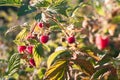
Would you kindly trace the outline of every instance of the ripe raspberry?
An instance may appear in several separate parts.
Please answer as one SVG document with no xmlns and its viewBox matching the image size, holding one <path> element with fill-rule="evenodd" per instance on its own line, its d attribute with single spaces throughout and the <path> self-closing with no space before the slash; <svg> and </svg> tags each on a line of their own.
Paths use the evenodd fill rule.
<svg viewBox="0 0 120 80">
<path fill-rule="evenodd" d="M 29 46 L 27 46 L 26 51 L 30 54 L 34 53 L 33 52 L 33 46 L 31 45 Z"/>
<path fill-rule="evenodd" d="M 41 36 L 40 37 L 40 42 L 43 43 L 47 43 L 49 38 L 48 35 L 43 35 Z"/>
<path fill-rule="evenodd" d="M 30 58 L 29 61 L 30 66 L 33 66 L 31 67 L 36 66 L 35 62 L 33 58 Z"/>
<path fill-rule="evenodd" d="M 43 22 L 39 22 L 38 25 L 40 28 L 43 28 L 44 25 Z"/>
<path fill-rule="evenodd" d="M 97 48 L 101 50 L 107 47 L 109 43 L 109 39 L 108 36 L 105 36 L 97 35 L 95 41 L 95 45 L 96 43 Z"/>
<path fill-rule="evenodd" d="M 73 36 L 71 36 L 67 38 L 68 43 L 70 43 L 70 44 L 75 42 L 75 37 Z"/>
<path fill-rule="evenodd" d="M 18 46 L 18 51 L 19 53 L 23 53 L 25 51 L 26 47 L 27 46 Z"/>
</svg>

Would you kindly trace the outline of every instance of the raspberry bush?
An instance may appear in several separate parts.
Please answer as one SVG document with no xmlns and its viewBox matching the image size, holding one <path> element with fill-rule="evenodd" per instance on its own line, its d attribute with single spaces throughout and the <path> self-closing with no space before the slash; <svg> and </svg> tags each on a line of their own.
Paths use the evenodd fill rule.
<svg viewBox="0 0 120 80">
<path fill-rule="evenodd" d="M 9 57 L 7 69 L 2 77 L 4 79 L 8 79 L 12 77 L 18 80 L 75 80 L 120 80 L 120 54 L 119 56 L 120 48 L 120 27 L 120 0 L 12 0 L 8 1 L 6 0 L 2 0 L 0 3 L 1 6 L 13 6 L 18 8 L 17 16 L 18 14 L 18 19 L 22 17 L 30 16 L 29 21 L 27 18 L 23 24 L 19 24 L 17 25 L 21 30 L 16 36 L 13 42 L 17 45 L 16 50 L 14 54 Z M 6 35 L 10 33 L 11 27 L 6 33 Z M 17 75 L 17 77 L 14 76 Z"/>
</svg>

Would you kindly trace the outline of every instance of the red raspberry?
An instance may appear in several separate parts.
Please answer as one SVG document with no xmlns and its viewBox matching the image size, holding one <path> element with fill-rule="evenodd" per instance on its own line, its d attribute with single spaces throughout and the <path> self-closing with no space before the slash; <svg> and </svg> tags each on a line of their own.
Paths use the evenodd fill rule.
<svg viewBox="0 0 120 80">
<path fill-rule="evenodd" d="M 18 46 L 18 51 L 19 53 L 23 53 L 25 51 L 26 47 L 27 46 Z"/>
<path fill-rule="evenodd" d="M 43 22 L 39 22 L 38 25 L 40 28 L 43 28 L 44 25 Z"/>
<path fill-rule="evenodd" d="M 97 48 L 101 50 L 107 47 L 109 43 L 109 39 L 108 36 L 105 36 L 97 35 L 95 41 L 95 45 L 96 43 Z"/>
<path fill-rule="evenodd" d="M 47 43 L 49 38 L 48 35 L 43 35 L 41 36 L 40 37 L 40 42 L 43 43 Z"/>
<path fill-rule="evenodd" d="M 35 62 L 33 58 L 30 58 L 29 61 L 30 66 L 33 66 L 31 67 L 36 66 Z"/>
<path fill-rule="evenodd" d="M 34 53 L 33 52 L 33 46 L 31 45 L 29 46 L 27 46 L 26 51 L 30 54 Z"/>
<path fill-rule="evenodd" d="M 70 44 L 75 42 L 75 37 L 73 36 L 71 36 L 67 38 L 68 43 L 70 43 Z"/>
</svg>

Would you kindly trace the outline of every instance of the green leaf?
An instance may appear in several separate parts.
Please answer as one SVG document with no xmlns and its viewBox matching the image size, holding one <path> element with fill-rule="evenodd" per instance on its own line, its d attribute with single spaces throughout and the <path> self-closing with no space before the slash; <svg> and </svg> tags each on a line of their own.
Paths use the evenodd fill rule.
<svg viewBox="0 0 120 80">
<path fill-rule="evenodd" d="M 65 72 L 65 68 L 63 68 L 63 69 L 59 71 L 56 75 L 50 78 L 50 80 L 57 80 L 55 79 L 59 80 L 63 80 L 64 78 L 63 77 Z"/>
<path fill-rule="evenodd" d="M 53 25 L 55 26 L 50 26 L 50 30 L 52 31 L 56 31 L 54 30 L 59 31 L 61 30 L 59 26 L 57 25 Z"/>
<path fill-rule="evenodd" d="M 48 2 L 52 4 L 53 2 L 53 0 L 45 0 Z"/>
<path fill-rule="evenodd" d="M 33 55 L 34 61 L 35 59 L 36 67 L 39 67 L 41 62 L 44 51 L 43 46 L 42 48 L 42 44 L 36 44 L 35 47 Z"/>
<path fill-rule="evenodd" d="M 86 5 L 82 3 L 81 3 L 73 8 L 68 8 L 66 11 L 67 16 L 71 16 L 75 14 L 75 12 L 77 12 L 79 8 L 84 7 Z"/>
<path fill-rule="evenodd" d="M 27 72 L 34 72 L 34 68 L 26 67 L 25 70 Z"/>
<path fill-rule="evenodd" d="M 39 7 L 48 7 L 50 4 L 48 1 L 45 0 L 37 2 L 38 3 L 34 6 Z"/>
<path fill-rule="evenodd" d="M 111 57 L 107 54 L 96 64 L 99 65 L 104 65 L 104 64 L 109 62 L 111 59 Z"/>
<path fill-rule="evenodd" d="M 67 16 L 66 11 L 67 10 L 69 6 L 67 5 L 67 1 L 63 0 L 58 0 L 55 5 L 51 7 L 53 10 L 57 10 L 55 11 L 65 16 Z"/>
<path fill-rule="evenodd" d="M 14 40 L 13 42 L 18 45 L 25 45 L 25 42 L 21 42 L 20 40 Z"/>
<path fill-rule="evenodd" d="M 44 52 L 43 45 L 38 43 L 35 47 L 35 52 L 38 56 L 42 56 Z"/>
<path fill-rule="evenodd" d="M 97 6 L 96 9 L 96 10 L 98 13 L 99 14 L 103 16 L 105 16 L 105 14 L 104 10 L 101 6 Z"/>
<path fill-rule="evenodd" d="M 93 1 L 92 4 L 93 4 L 96 11 L 99 15 L 104 16 L 105 16 L 105 12 L 103 7 L 101 3 L 100 5 L 100 2 L 97 0 Z"/>
<path fill-rule="evenodd" d="M 46 69 L 47 68 L 42 68 L 37 71 L 38 72 L 38 76 L 40 80 L 42 80 L 44 76 Z"/>
<path fill-rule="evenodd" d="M 7 75 L 11 76 L 12 75 L 19 69 L 20 63 L 20 54 L 14 53 L 16 54 L 13 54 L 10 58 L 8 62 L 8 69 L 6 73 L 7 73 Z"/>
<path fill-rule="evenodd" d="M 42 45 L 45 51 L 46 49 L 49 53 L 51 51 L 49 47 L 47 45 L 43 44 Z"/>
<path fill-rule="evenodd" d="M 27 28 L 23 28 L 17 35 L 14 41 L 14 43 L 16 43 L 18 45 L 25 45 L 25 41 L 24 43 L 23 41 L 27 35 L 28 33 Z"/>
<path fill-rule="evenodd" d="M 0 6 L 9 6 L 20 7 L 22 2 L 22 0 L 0 0 Z"/>
<path fill-rule="evenodd" d="M 85 0 L 78 0 L 79 2 L 80 3 L 84 1 Z"/>
<path fill-rule="evenodd" d="M 45 80 L 64 80 L 63 77 L 64 79 L 64 75 L 67 68 L 67 61 L 65 60 L 59 60 L 55 62 L 56 63 L 51 66 L 50 67 L 46 72 L 45 75 Z"/>
<path fill-rule="evenodd" d="M 35 7 L 27 5 L 23 5 L 19 8 L 18 15 L 18 16 L 22 16 L 33 12 L 37 10 Z"/>
<path fill-rule="evenodd" d="M 118 15 L 112 18 L 112 22 L 117 24 L 120 23 L 120 15 Z"/>
<path fill-rule="evenodd" d="M 102 59 L 100 57 L 95 55 L 95 53 L 91 50 L 86 50 L 88 55 L 95 59 L 95 60 L 100 61 Z"/>
<path fill-rule="evenodd" d="M 72 16 L 73 14 L 73 9 L 72 8 L 68 8 L 66 11 L 67 16 Z"/>
<path fill-rule="evenodd" d="M 48 57 L 47 64 L 48 68 L 49 68 L 56 58 L 61 55 L 61 56 L 70 55 L 70 52 L 65 50 L 59 50 L 61 51 L 57 51 L 53 53 Z"/>
<path fill-rule="evenodd" d="M 42 21 L 47 22 L 47 19 L 45 13 L 41 13 L 42 18 L 41 19 Z"/>
<path fill-rule="evenodd" d="M 23 28 L 16 37 L 15 41 L 16 40 L 20 40 L 24 39 L 24 38 L 27 34 L 27 28 Z"/>
<path fill-rule="evenodd" d="M 74 62 L 77 66 L 78 65 L 79 68 L 81 68 L 81 70 L 85 73 L 89 75 L 92 75 L 95 71 L 95 70 L 92 64 L 89 62 L 83 59 L 76 59 L 78 60 L 74 60 Z"/>
<path fill-rule="evenodd" d="M 120 6 L 120 0 L 116 0 L 118 3 Z"/>
<path fill-rule="evenodd" d="M 35 44 L 39 42 L 35 39 L 30 39 L 28 40 L 30 44 Z"/>
<path fill-rule="evenodd" d="M 98 78 L 98 77 L 108 71 L 108 68 L 104 68 L 99 70 L 98 70 L 92 75 L 91 80 L 99 79 Z"/>
<path fill-rule="evenodd" d="M 37 21 L 40 21 L 42 17 L 41 13 L 38 13 L 35 17 L 36 22 Z"/>
</svg>

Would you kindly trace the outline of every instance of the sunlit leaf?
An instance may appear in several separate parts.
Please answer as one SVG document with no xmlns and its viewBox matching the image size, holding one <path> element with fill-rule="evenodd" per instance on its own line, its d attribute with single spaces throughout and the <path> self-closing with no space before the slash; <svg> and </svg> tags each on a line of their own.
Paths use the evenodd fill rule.
<svg viewBox="0 0 120 80">
<path fill-rule="evenodd" d="M 77 65 L 79 66 L 77 67 L 80 67 L 82 71 L 86 73 L 88 75 L 92 75 L 95 71 L 95 70 L 92 64 L 89 62 L 83 59 L 78 59 L 73 62 Z"/>
<path fill-rule="evenodd" d="M 46 79 L 51 80 L 63 80 L 65 72 L 66 67 L 67 68 L 66 64 L 67 66 L 67 61 L 65 60 L 59 60 L 54 63 L 56 64 L 54 64 L 48 68 L 48 69 L 45 74 L 45 79 L 48 80 Z"/>
<path fill-rule="evenodd" d="M 33 72 L 34 70 L 34 68 L 27 67 L 25 70 L 27 72 Z"/>
<path fill-rule="evenodd" d="M 98 14 L 102 16 L 105 16 L 105 12 L 103 7 L 100 3 L 99 1 L 95 0 L 93 3 L 95 9 Z"/>
<path fill-rule="evenodd" d="M 45 22 L 47 21 L 46 15 L 43 13 L 41 13 L 41 20 Z"/>
<path fill-rule="evenodd" d="M 46 69 L 47 68 L 42 68 L 37 71 L 38 73 L 38 75 L 39 79 L 43 79 Z"/>
<path fill-rule="evenodd" d="M 20 42 L 20 40 L 14 40 L 13 42 L 18 45 L 25 45 L 25 42 Z"/>
<path fill-rule="evenodd" d="M 70 55 L 70 52 L 69 52 L 65 50 L 59 50 L 61 51 L 57 51 L 51 54 L 48 58 L 47 63 L 47 67 L 49 68 L 54 61 L 58 56 L 62 55 L 66 56 L 64 55 Z"/>
<path fill-rule="evenodd" d="M 39 44 L 35 45 L 33 56 L 34 59 L 36 64 L 36 67 L 39 67 L 42 59 L 42 56 L 44 52 L 42 45 L 43 44 Z"/>
<path fill-rule="evenodd" d="M 20 40 L 24 38 L 27 34 L 27 28 L 22 28 L 24 29 L 20 31 L 19 34 L 18 33 L 15 40 Z"/>
<path fill-rule="evenodd" d="M 51 51 L 49 47 L 47 46 L 49 45 L 42 44 L 42 45 L 45 51 L 46 49 L 49 53 Z"/>
<path fill-rule="evenodd" d="M 9 6 L 20 7 L 22 2 L 22 0 L 0 0 L 0 6 Z"/>
<path fill-rule="evenodd" d="M 100 57 L 95 55 L 94 52 L 90 51 L 92 50 L 87 50 L 87 53 L 96 60 L 99 61 L 102 59 Z"/>
<path fill-rule="evenodd" d="M 65 72 L 65 68 L 63 68 L 63 69 L 59 71 L 56 75 L 50 78 L 50 80 L 54 80 L 58 79 L 59 80 L 63 80 L 64 78 L 63 77 Z"/>
<path fill-rule="evenodd" d="M 104 16 L 105 14 L 104 9 L 100 6 L 95 8 L 98 10 L 96 10 L 100 15 Z"/>
</svg>

